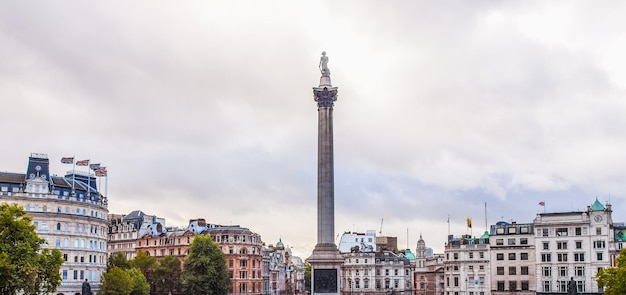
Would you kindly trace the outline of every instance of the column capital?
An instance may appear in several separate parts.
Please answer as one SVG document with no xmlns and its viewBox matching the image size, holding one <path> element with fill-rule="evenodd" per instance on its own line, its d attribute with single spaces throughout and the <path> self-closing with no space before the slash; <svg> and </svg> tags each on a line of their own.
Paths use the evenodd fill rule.
<svg viewBox="0 0 626 295">
<path fill-rule="evenodd" d="M 333 108 L 333 103 L 337 100 L 337 96 L 338 92 L 337 87 L 313 87 L 314 96 L 314 100 L 318 103 L 318 107 Z"/>
</svg>

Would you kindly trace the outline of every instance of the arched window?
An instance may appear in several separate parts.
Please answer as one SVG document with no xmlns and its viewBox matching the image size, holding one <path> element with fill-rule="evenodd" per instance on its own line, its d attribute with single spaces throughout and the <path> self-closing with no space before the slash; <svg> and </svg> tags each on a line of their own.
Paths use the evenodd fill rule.
<svg viewBox="0 0 626 295">
<path fill-rule="evenodd" d="M 58 207 L 57 209 L 57 213 L 62 213 L 62 207 Z"/>
<path fill-rule="evenodd" d="M 239 253 L 243 255 L 247 254 L 247 251 L 245 247 L 242 247 L 239 252 Z"/>
<path fill-rule="evenodd" d="M 27 204 L 25 207 L 25 211 L 30 211 L 30 204 Z"/>
<path fill-rule="evenodd" d="M 43 212 L 47 212 L 47 207 L 45 204 L 42 209 Z"/>
<path fill-rule="evenodd" d="M 56 228 L 57 231 L 60 231 L 61 229 L 61 223 L 57 223 Z"/>
</svg>

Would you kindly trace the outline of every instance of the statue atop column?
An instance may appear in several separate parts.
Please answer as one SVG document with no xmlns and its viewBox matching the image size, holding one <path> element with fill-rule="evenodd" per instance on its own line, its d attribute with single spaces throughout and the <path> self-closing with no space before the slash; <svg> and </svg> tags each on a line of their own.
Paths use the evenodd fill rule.
<svg viewBox="0 0 626 295">
<path fill-rule="evenodd" d="M 330 75 L 330 71 L 328 67 L 328 58 L 325 51 L 323 51 L 321 56 L 320 61 L 319 67 L 322 75 L 322 77 L 329 77 Z"/>
</svg>

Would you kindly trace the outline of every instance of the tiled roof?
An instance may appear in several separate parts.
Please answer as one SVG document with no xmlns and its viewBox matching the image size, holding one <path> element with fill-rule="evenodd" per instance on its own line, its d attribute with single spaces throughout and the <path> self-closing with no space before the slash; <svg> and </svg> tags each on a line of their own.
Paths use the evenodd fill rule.
<svg viewBox="0 0 626 295">
<path fill-rule="evenodd" d="M 24 183 L 25 181 L 25 174 L 15 173 L 4 172 L 0 172 L 0 182 L 9 183 Z"/>
</svg>

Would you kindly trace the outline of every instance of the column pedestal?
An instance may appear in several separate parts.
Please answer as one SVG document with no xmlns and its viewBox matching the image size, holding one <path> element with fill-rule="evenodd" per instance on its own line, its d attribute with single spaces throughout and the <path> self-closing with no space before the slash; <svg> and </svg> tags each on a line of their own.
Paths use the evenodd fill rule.
<svg viewBox="0 0 626 295">
<path fill-rule="evenodd" d="M 311 265 L 312 278 L 311 282 L 312 294 L 340 294 L 340 270 L 344 260 L 340 254 L 335 244 L 327 243 L 322 244 L 317 244 L 311 256 L 307 260 Z"/>
</svg>

